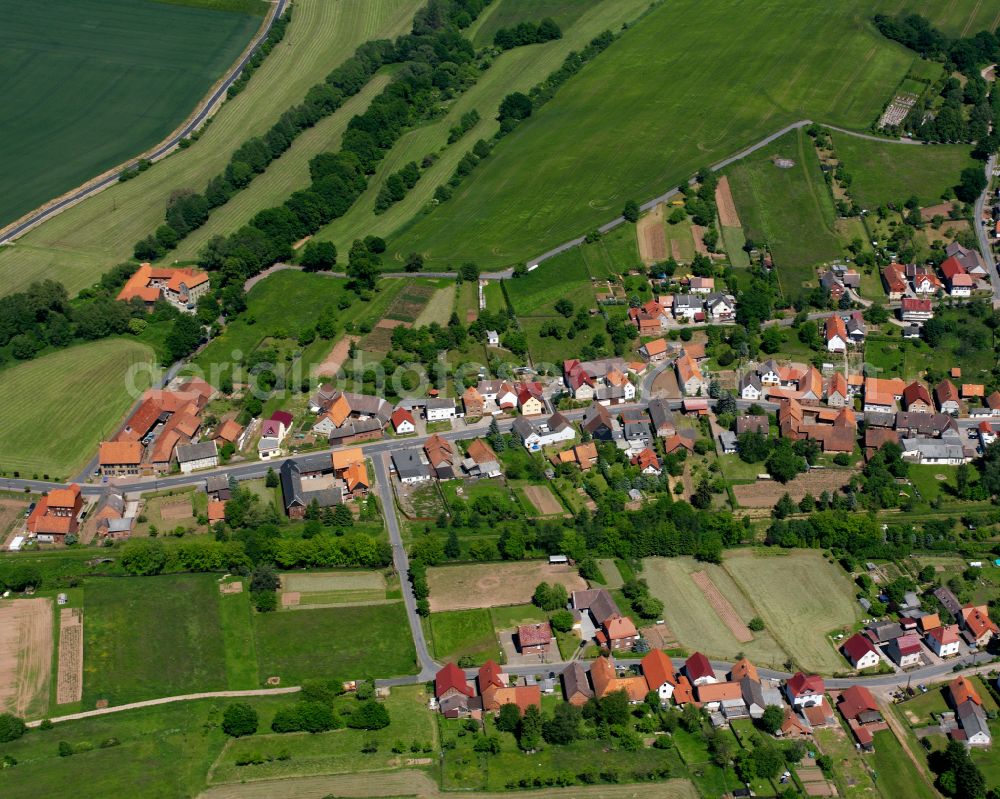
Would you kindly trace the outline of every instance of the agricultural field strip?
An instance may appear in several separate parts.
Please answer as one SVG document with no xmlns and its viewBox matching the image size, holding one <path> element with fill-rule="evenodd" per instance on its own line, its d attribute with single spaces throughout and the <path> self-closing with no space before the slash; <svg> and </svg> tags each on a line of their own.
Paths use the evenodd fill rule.
<svg viewBox="0 0 1000 799">
<path fill-rule="evenodd" d="M 83 610 L 79 608 L 61 608 L 60 613 L 60 622 L 58 655 L 57 704 L 66 704 L 79 701 L 82 697 L 83 683 Z"/>
<path fill-rule="evenodd" d="M 23 717 L 38 709 L 48 707 L 48 694 L 52 661 L 53 636 L 52 629 L 53 623 L 52 602 L 48 599 L 0 600 L 0 711 L 7 711 Z"/>
</svg>

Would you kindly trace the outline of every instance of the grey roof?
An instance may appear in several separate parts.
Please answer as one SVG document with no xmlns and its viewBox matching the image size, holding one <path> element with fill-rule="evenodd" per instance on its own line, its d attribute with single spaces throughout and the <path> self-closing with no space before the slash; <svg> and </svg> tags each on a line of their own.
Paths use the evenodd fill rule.
<svg viewBox="0 0 1000 799">
<path fill-rule="evenodd" d="M 742 678 L 739 682 L 741 689 L 743 700 L 748 707 L 755 705 L 765 709 L 767 703 L 764 696 L 764 691 L 760 682 L 753 680 L 748 676 Z"/>
<path fill-rule="evenodd" d="M 645 423 L 628 422 L 623 427 L 625 438 L 629 440 L 649 440 L 651 436 L 649 425 Z"/>
<path fill-rule="evenodd" d="M 619 400 L 625 398 L 625 390 L 623 386 L 606 386 L 602 385 L 597 388 L 595 395 L 598 400 Z"/>
<path fill-rule="evenodd" d="M 135 518 L 133 517 L 125 517 L 121 518 L 113 518 L 106 520 L 108 533 L 118 533 L 131 532 Z"/>
<path fill-rule="evenodd" d="M 400 478 L 408 478 L 429 475 L 429 464 L 424 460 L 422 450 L 418 449 L 405 449 L 392 454 L 393 463 Z"/>
<path fill-rule="evenodd" d="M 439 708 L 443 715 L 451 711 L 468 712 L 470 697 L 464 694 L 456 692 L 456 693 L 440 701 Z"/>
<path fill-rule="evenodd" d="M 179 445 L 176 450 L 178 462 L 182 463 L 209 458 L 217 457 L 218 453 L 216 442 L 213 440 L 211 441 Z"/>
<path fill-rule="evenodd" d="M 550 432 L 558 432 L 570 427 L 572 426 L 569 421 L 561 413 L 557 412 L 548 418 L 546 424 Z"/>
<path fill-rule="evenodd" d="M 902 636 L 904 632 L 900 624 L 893 622 L 882 622 L 884 623 L 874 624 L 869 628 L 878 639 L 879 643 L 885 643 L 896 639 Z"/>
<path fill-rule="evenodd" d="M 590 697 L 594 695 L 589 683 L 588 677 L 582 662 L 575 661 L 563 671 L 562 676 L 566 698 L 568 698 L 577 693 Z"/>
<path fill-rule="evenodd" d="M 661 399 L 654 399 L 649 402 L 648 410 L 653 423 L 654 428 L 658 431 L 661 429 L 675 426 L 673 413 L 667 402 Z"/>
<path fill-rule="evenodd" d="M 866 412 L 864 416 L 867 428 L 877 427 L 893 429 L 896 423 L 896 414 L 884 412 Z"/>
<path fill-rule="evenodd" d="M 512 425 L 512 429 L 523 441 L 537 431 L 534 423 L 526 417 L 518 416 L 514 421 Z"/>
<path fill-rule="evenodd" d="M 737 444 L 737 437 L 734 432 L 726 430 L 721 432 L 719 435 L 719 440 L 724 450 L 732 450 L 736 448 Z"/>
<path fill-rule="evenodd" d="M 673 302 L 675 308 L 691 308 L 697 310 L 701 310 L 702 306 L 702 299 L 700 296 L 691 294 L 679 294 L 674 295 Z"/>
<path fill-rule="evenodd" d="M 763 392 L 763 386 L 757 374 L 753 373 L 746 373 L 741 379 L 739 385 L 739 391 L 742 395 L 743 390 L 748 386 L 751 386 L 759 392 Z"/>
<path fill-rule="evenodd" d="M 584 412 L 581 422 L 582 428 L 593 434 L 602 428 L 606 428 L 610 432 L 614 430 L 614 422 L 608 410 L 603 406 L 597 403 L 592 403 Z"/>
<path fill-rule="evenodd" d="M 120 514 L 124 513 L 125 507 L 125 501 L 123 495 L 114 492 L 110 492 L 104 496 L 101 508 L 102 509 L 109 507 L 111 508 Z"/>
<path fill-rule="evenodd" d="M 361 434 L 377 431 L 381 431 L 383 426 L 379 419 L 373 418 L 364 420 L 354 419 L 346 420 L 342 426 L 331 431 L 329 435 L 328 440 L 332 442 Z"/>
<path fill-rule="evenodd" d="M 428 410 L 435 409 L 450 409 L 454 410 L 455 406 L 455 401 L 450 398 L 431 398 L 426 401 L 426 407 Z"/>
<path fill-rule="evenodd" d="M 228 475 L 212 475 L 206 478 L 206 491 L 209 493 L 214 493 L 220 491 L 227 490 L 230 488 Z"/>
<path fill-rule="evenodd" d="M 707 306 L 711 309 L 722 303 L 731 304 L 728 297 L 723 292 L 713 292 L 708 295 L 706 299 Z"/>
<path fill-rule="evenodd" d="M 988 736 L 991 736 L 986 716 L 982 708 L 972 700 L 967 700 L 957 707 L 956 714 L 960 722 L 962 728 L 966 735 L 966 739 L 978 734 L 983 733 Z"/>
<path fill-rule="evenodd" d="M 935 597 L 939 600 L 944 608 L 956 618 L 960 616 L 962 606 L 955 594 L 947 587 L 942 586 L 938 588 L 933 592 Z"/>
<path fill-rule="evenodd" d="M 279 475 L 286 512 L 291 506 L 305 506 L 306 504 L 301 484 L 301 477 L 299 468 L 295 461 L 287 460 L 281 466 Z"/>
<path fill-rule="evenodd" d="M 957 425 L 953 417 L 948 414 L 936 413 L 897 412 L 894 422 L 896 430 L 905 430 L 924 435 L 942 436 L 948 431 L 957 432 Z"/>
<path fill-rule="evenodd" d="M 965 459 L 964 447 L 959 443 L 946 443 L 942 440 L 925 438 L 904 438 L 901 442 L 904 453 L 913 452 L 919 453 L 920 459 L 938 460 Z"/>
<path fill-rule="evenodd" d="M 589 361 L 582 361 L 579 365 L 582 370 L 593 378 L 604 378 L 611 370 L 616 370 L 623 373 L 627 370 L 624 359 L 619 357 L 599 359 Z"/>
<path fill-rule="evenodd" d="M 740 435 L 745 432 L 750 431 L 758 432 L 766 436 L 769 434 L 769 421 L 767 416 L 763 415 L 741 415 L 736 418 L 736 436 Z"/>
<path fill-rule="evenodd" d="M 381 422 L 383 426 L 387 423 L 392 413 L 392 406 L 385 400 L 379 397 L 349 392 L 344 392 L 344 396 L 348 401 L 352 414 L 356 414 L 377 417 Z"/>
<path fill-rule="evenodd" d="M 620 611 L 611 594 L 605 589 L 589 589 L 589 590 L 573 592 L 572 601 L 574 609 L 581 610 L 589 610 L 594 619 L 598 625 L 603 624 L 607 619 L 621 615 Z"/>
</svg>

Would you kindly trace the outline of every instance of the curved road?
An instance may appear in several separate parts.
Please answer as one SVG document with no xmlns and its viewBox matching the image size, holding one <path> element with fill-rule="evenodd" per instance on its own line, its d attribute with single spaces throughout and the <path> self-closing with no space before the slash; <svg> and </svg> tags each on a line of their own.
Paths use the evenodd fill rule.
<svg viewBox="0 0 1000 799">
<path fill-rule="evenodd" d="M 993 293 L 993 304 L 995 308 L 1000 306 L 1000 277 L 988 233 L 983 223 L 983 214 L 990 191 L 990 185 L 993 171 L 997 163 L 997 157 L 994 153 L 989 159 L 985 167 L 987 179 L 987 186 L 976 202 L 975 206 L 973 223 L 975 228 L 980 250 L 990 276 Z"/>
<path fill-rule="evenodd" d="M 216 105 L 232 85 L 271 30 L 274 23 L 284 11 L 289 0 L 274 0 L 275 5 L 256 38 L 240 60 L 232 67 L 226 77 L 183 128 L 158 146 L 147 158 L 151 161 L 157 161 L 166 155 L 184 139 L 197 129 L 212 113 Z M 137 157 L 106 177 L 87 184 L 52 204 L 37 210 L 2 234 L 0 245 L 12 242 L 32 228 L 80 201 L 116 183 L 122 173 L 135 166 L 139 162 Z"/>
</svg>

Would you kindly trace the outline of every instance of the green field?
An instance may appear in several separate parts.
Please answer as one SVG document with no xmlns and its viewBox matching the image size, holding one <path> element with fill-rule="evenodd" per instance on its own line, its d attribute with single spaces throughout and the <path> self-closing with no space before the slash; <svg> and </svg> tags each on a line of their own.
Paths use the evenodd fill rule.
<svg viewBox="0 0 1000 799">
<path fill-rule="evenodd" d="M 232 152 L 247 138 L 264 133 L 285 109 L 300 102 L 310 88 L 351 55 L 356 47 L 367 40 L 398 31 L 421 4 L 418 0 L 388 0 L 384 2 L 296 0 L 293 19 L 282 42 L 271 52 L 243 92 L 223 106 L 195 145 L 174 153 L 166 161 L 125 183 L 118 184 L 65 211 L 18 240 L 16 247 L 0 248 L 0 292 L 6 293 L 23 288 L 41 276 L 57 275 L 72 293 L 92 283 L 102 272 L 131 255 L 133 243 L 161 225 L 168 195 L 179 187 L 201 191 L 209 179 L 224 169 Z M 203 18 L 205 12 L 151 3 L 142 4 Z M 194 63 L 204 62 L 203 52 L 195 52 Z M 131 0 L 116 0 L 116 5 L 135 6 Z M 291 156 L 295 148 L 273 164 L 272 168 Z M 61 0 L 70 8 L 77 5 L 69 0 Z M 136 43 L 146 51 L 145 38 Z M 260 20 L 247 17 L 253 27 Z"/>
<path fill-rule="evenodd" d="M 471 656 L 478 665 L 491 658 L 499 661 L 500 653 L 489 609 L 475 609 L 434 613 L 429 616 L 427 626 L 430 632 L 430 641 L 434 657 L 442 661 L 447 660 L 455 661 L 464 656 Z"/>
<path fill-rule="evenodd" d="M 765 243 L 770 246 L 783 294 L 790 300 L 807 290 L 804 283 L 817 284 L 813 266 L 842 255 L 843 247 L 835 227 L 836 213 L 829 190 L 825 184 L 815 150 L 809 137 L 800 130 L 788 134 L 757 153 L 727 169 L 733 196 L 746 236 L 758 244 Z M 776 156 L 792 159 L 796 165 L 786 169 L 776 167 L 771 159 Z"/>
<path fill-rule="evenodd" d="M 792 121 L 806 117 L 858 128 L 868 127 L 916 57 L 881 37 L 869 23 L 870 5 L 856 0 L 831 6 L 796 0 L 772 0 L 754 5 L 753 13 L 735 13 L 731 3 L 705 4 L 690 0 L 662 4 L 560 89 L 555 98 L 499 144 L 493 155 L 460 186 L 451 201 L 416 221 L 390 242 L 396 253 L 423 251 L 435 266 L 475 259 L 483 266 L 505 265 L 535 255 L 618 214 L 627 198 L 646 199 L 679 183 L 703 165 L 721 159 Z"/>
<path fill-rule="evenodd" d="M 495 0 L 481 14 L 470 30 L 474 43 L 478 47 L 492 44 L 496 31 L 502 28 L 514 27 L 518 23 L 524 21 L 538 22 L 545 17 L 553 18 L 563 31 L 574 24 L 589 9 L 600 2 L 600 0 Z"/>
<path fill-rule="evenodd" d="M 226 679 L 229 688 L 233 690 L 245 690 L 259 687 L 259 671 L 256 653 L 256 643 L 253 635 L 251 601 L 248 586 L 244 582 L 244 590 L 239 593 L 219 595 L 219 611 L 222 629 L 225 657 Z"/>
<path fill-rule="evenodd" d="M 0 464 L 5 471 L 21 470 L 22 477 L 46 473 L 53 477 L 67 478 L 72 476 L 96 450 L 100 440 L 115 430 L 133 399 L 126 390 L 129 366 L 152 361 L 152 349 L 136 342 L 120 339 L 109 339 L 62 350 L 0 371 L 0 405 L 4 410 L 4 422 L 0 427 Z M 140 370 L 135 387 L 140 391 L 149 386 L 149 370 Z M 56 424 L 70 409 L 74 418 L 68 423 Z"/>
<path fill-rule="evenodd" d="M 254 620 L 261 680 L 278 675 L 283 685 L 295 685 L 306 679 L 321 677 L 337 680 L 391 677 L 415 673 L 415 653 L 403 602 L 384 605 L 362 606 L 287 611 L 255 615 Z"/>
<path fill-rule="evenodd" d="M 930 206 L 939 202 L 943 193 L 958 183 L 960 173 L 965 167 L 973 165 L 969 146 L 957 145 L 916 146 L 877 142 L 832 132 L 836 155 L 851 178 L 850 192 L 861 208 L 873 210 L 882 205 L 894 202 L 900 205 L 912 196 L 916 196 L 922 206 Z"/>
<path fill-rule="evenodd" d="M 97 700 L 106 699 L 112 706 L 140 700 L 227 688 L 227 664 L 221 627 L 218 585 L 213 575 L 172 575 L 140 578 L 105 578 L 88 580 L 85 589 L 84 614 L 84 709 L 93 709 Z"/>
<path fill-rule="evenodd" d="M 256 15 L 139 0 L 51 0 L 45 3 L 0 5 L 0 71 L 9 77 L 4 87 L 5 104 L 21 112 L 4 114 L 0 126 L 0 136 L 6 143 L 0 154 L 0 227 L 157 143 L 179 125 L 240 54 L 262 21 Z"/>
<path fill-rule="evenodd" d="M 317 234 L 317 239 L 333 240 L 341 252 L 347 252 L 353 239 L 372 234 L 387 237 L 421 215 L 432 201 L 434 190 L 450 178 L 458 162 L 479 138 L 490 139 L 498 129 L 496 110 L 505 94 L 514 91 L 525 92 L 557 68 L 569 52 L 580 49 L 593 37 L 606 29 L 617 30 L 624 23 L 635 19 L 648 5 L 647 0 L 624 0 L 596 3 L 591 0 L 571 3 L 566 0 L 545 0 L 544 6 L 573 6 L 582 11 L 572 24 L 563 27 L 563 38 L 540 45 L 516 48 L 500 55 L 472 86 L 449 106 L 447 114 L 404 134 L 379 165 L 367 189 L 344 216 L 332 222 Z M 410 161 L 419 162 L 431 152 L 439 157 L 434 165 L 424 171 L 419 181 L 405 198 L 380 215 L 374 215 L 375 199 L 386 177 Z M 536 11 L 524 10 L 538 4 L 521 2 L 509 7 L 506 0 L 495 4 L 483 12 L 482 20 L 501 13 L 504 17 L 535 18 Z M 471 109 L 480 114 L 480 122 L 455 143 L 447 145 L 449 130 Z M 459 236 L 451 244 L 455 265 L 467 260 L 477 260 L 478 252 L 465 252 L 463 236 Z M 404 258 L 410 249 L 397 254 Z"/>
<path fill-rule="evenodd" d="M 914 799 L 933 799 L 938 795 L 926 781 L 909 758 L 891 730 L 885 730 L 873 733 L 875 751 L 873 767 L 877 774 L 877 785 L 884 796 L 904 796 Z"/>
</svg>

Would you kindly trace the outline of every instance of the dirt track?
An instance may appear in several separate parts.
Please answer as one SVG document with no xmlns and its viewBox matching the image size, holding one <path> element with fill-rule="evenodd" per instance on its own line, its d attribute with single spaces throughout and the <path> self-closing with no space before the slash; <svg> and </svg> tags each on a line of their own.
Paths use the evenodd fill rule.
<svg viewBox="0 0 1000 799">
<path fill-rule="evenodd" d="M 715 195 L 720 224 L 724 227 L 740 227 L 741 224 L 731 192 L 727 177 L 723 176 L 719 181 L 717 185 Z"/>
<path fill-rule="evenodd" d="M 347 360 L 351 345 L 361 340 L 356 336 L 343 336 L 334 346 L 321 364 L 316 367 L 316 371 L 317 375 L 328 377 L 333 377 L 338 374 L 344 362 Z"/>
<path fill-rule="evenodd" d="M 738 642 L 745 643 L 753 640 L 753 634 L 739 616 L 731 604 L 714 583 L 705 570 L 691 573 L 691 578 L 705 596 L 712 608 L 734 636 Z"/>
<path fill-rule="evenodd" d="M 662 202 L 638 221 L 636 230 L 638 246 L 641 260 L 647 266 L 666 260 L 667 256 L 667 245 L 664 227 L 664 207 Z"/>
<path fill-rule="evenodd" d="M 50 599 L 37 598 L 0 602 L 0 709 L 25 717 L 33 705 L 47 706 L 52 659 L 53 639 L 52 631 L 53 619 Z"/>
</svg>

